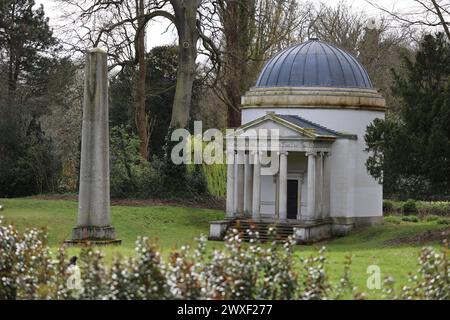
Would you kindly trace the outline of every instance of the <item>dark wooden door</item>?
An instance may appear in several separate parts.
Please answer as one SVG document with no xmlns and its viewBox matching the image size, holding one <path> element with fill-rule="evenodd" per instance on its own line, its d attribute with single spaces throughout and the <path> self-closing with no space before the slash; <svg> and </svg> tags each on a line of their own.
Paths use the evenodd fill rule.
<svg viewBox="0 0 450 320">
<path fill-rule="evenodd" d="M 288 180 L 287 191 L 287 215 L 288 219 L 297 219 L 298 207 L 298 181 L 296 180 Z"/>
</svg>

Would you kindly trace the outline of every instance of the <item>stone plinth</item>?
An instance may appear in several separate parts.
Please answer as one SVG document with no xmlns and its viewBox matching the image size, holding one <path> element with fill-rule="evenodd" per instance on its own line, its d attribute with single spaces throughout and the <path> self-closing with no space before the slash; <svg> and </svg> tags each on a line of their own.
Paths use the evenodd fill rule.
<svg viewBox="0 0 450 320">
<path fill-rule="evenodd" d="M 115 240 L 115 228 L 111 226 L 101 227 L 89 226 L 81 227 L 75 227 L 72 232 L 72 240 L 65 241 L 65 244 L 71 246 L 98 246 L 117 245 L 121 245 L 121 240 Z"/>
<path fill-rule="evenodd" d="M 81 226 L 73 228 L 72 233 L 72 240 L 68 240 L 63 243 L 69 246 L 101 246 L 118 245 L 122 244 L 122 240 L 116 240 L 116 231 L 114 227 L 110 226 L 103 227 L 87 226 Z"/>
<path fill-rule="evenodd" d="M 216 221 L 210 222 L 210 233 L 209 240 L 217 241 L 221 241 L 225 238 L 226 232 L 229 226 L 232 221 L 230 220 L 223 220 L 221 221 Z"/>
<path fill-rule="evenodd" d="M 331 238 L 332 236 L 332 222 L 319 222 L 317 223 L 313 223 L 309 225 L 303 225 L 294 227 L 293 235 L 295 240 L 297 244 L 308 244 L 319 241 Z"/>
<path fill-rule="evenodd" d="M 74 227 L 72 234 L 72 239 L 75 240 L 111 240 L 115 239 L 115 228 L 110 226 L 104 227 L 87 226 L 85 227 Z"/>
</svg>

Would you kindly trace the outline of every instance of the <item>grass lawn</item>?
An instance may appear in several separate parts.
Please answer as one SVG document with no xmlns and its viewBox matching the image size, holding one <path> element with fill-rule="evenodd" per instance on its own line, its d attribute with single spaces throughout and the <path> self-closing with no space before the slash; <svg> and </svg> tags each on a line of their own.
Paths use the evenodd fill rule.
<svg viewBox="0 0 450 320">
<path fill-rule="evenodd" d="M 407 283 L 408 273 L 417 270 L 417 259 L 420 248 L 426 245 L 438 246 L 437 241 L 426 242 L 408 241 L 393 244 L 390 240 L 420 235 L 428 231 L 435 231 L 447 228 L 434 222 L 423 222 L 415 223 L 403 222 L 399 224 L 387 223 L 379 226 L 357 231 L 346 237 L 310 246 L 298 246 L 296 254 L 304 256 L 317 252 L 321 246 L 326 246 L 329 259 L 328 271 L 332 280 L 337 280 L 342 275 L 344 258 L 350 254 L 353 260 L 352 269 L 352 278 L 356 286 L 362 291 L 368 292 L 372 298 L 381 297 L 381 291 L 369 291 L 366 286 L 368 265 L 378 265 L 381 269 L 382 277 L 391 276 L 395 277 L 398 288 Z M 121 247 L 103 249 L 109 261 L 115 254 L 130 255 L 134 254 L 134 242 L 138 236 L 149 236 L 157 241 L 164 255 L 184 244 L 194 244 L 195 238 L 202 234 L 207 234 L 209 229 L 209 221 L 223 218 L 223 212 L 213 210 L 163 206 L 132 207 L 120 206 L 113 206 L 111 210 L 112 222 L 116 228 L 118 238 L 124 240 Z M 55 248 L 59 247 L 66 239 L 70 239 L 72 227 L 76 225 L 77 203 L 73 201 L 55 200 L 41 200 L 32 198 L 0 200 L 5 209 L 0 215 L 5 217 L 6 221 L 13 224 L 21 230 L 30 227 L 46 228 L 48 232 L 50 245 Z M 209 247 L 214 248 L 223 246 L 221 242 L 211 242 Z M 69 254 L 77 254 L 80 249 L 70 249 Z"/>
</svg>

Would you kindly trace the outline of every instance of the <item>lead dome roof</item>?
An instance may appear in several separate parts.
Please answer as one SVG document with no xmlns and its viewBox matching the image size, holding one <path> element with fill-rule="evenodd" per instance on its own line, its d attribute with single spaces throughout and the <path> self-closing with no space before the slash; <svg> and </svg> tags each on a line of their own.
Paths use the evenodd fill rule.
<svg viewBox="0 0 450 320">
<path fill-rule="evenodd" d="M 373 89 L 373 85 L 366 70 L 353 55 L 333 45 L 314 39 L 312 39 L 306 42 L 292 46 L 277 54 L 266 64 L 262 71 L 255 87 L 323 87 L 354 88 Z"/>
</svg>

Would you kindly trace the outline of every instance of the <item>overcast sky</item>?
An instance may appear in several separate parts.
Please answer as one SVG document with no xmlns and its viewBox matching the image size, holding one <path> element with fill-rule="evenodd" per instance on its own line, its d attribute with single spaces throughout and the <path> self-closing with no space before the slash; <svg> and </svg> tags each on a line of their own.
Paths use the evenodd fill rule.
<svg viewBox="0 0 450 320">
<path fill-rule="evenodd" d="M 147 46 L 151 47 L 163 45 L 174 44 L 176 40 L 176 33 L 173 27 L 169 27 L 169 23 L 165 19 L 161 19 L 151 22 L 148 30 L 152 30 L 148 33 Z M 61 13 L 55 0 L 36 0 L 36 4 L 43 4 L 46 15 L 50 18 L 50 23 L 52 26 L 56 25 Z M 364 11 L 371 18 L 378 18 L 382 15 L 378 10 L 374 8 L 364 0 L 347 0 L 347 3 L 351 5 L 356 11 Z M 412 4 L 412 0 L 376 0 L 377 4 L 386 8 L 404 11 Z M 342 0 L 326 0 L 326 4 L 335 5 Z"/>
</svg>

